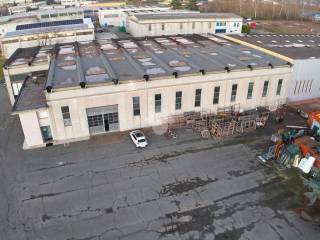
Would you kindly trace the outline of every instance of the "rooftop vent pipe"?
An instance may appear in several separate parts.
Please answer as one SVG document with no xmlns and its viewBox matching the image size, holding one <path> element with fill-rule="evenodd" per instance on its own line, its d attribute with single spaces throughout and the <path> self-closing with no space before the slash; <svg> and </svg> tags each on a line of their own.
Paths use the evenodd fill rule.
<svg viewBox="0 0 320 240">
<path fill-rule="evenodd" d="M 252 71 L 253 69 L 253 67 L 250 63 L 247 67 Z"/>
<path fill-rule="evenodd" d="M 272 63 L 269 63 L 268 65 L 272 70 L 274 67 Z"/>
<path fill-rule="evenodd" d="M 287 62 L 287 64 L 289 67 L 293 67 L 293 64 L 289 62 Z"/>
<path fill-rule="evenodd" d="M 112 81 L 114 84 L 115 85 L 116 85 L 120 82 L 119 81 L 117 78 L 113 78 Z"/>
<path fill-rule="evenodd" d="M 52 90 L 52 86 L 47 86 L 46 89 L 48 93 L 51 93 Z"/>
<path fill-rule="evenodd" d="M 86 83 L 84 82 L 80 82 L 80 86 L 81 88 L 85 88 L 86 87 Z"/>
<path fill-rule="evenodd" d="M 226 70 L 229 74 L 231 71 L 231 69 L 227 66 L 223 69 Z"/>
<path fill-rule="evenodd" d="M 144 81 L 149 81 L 149 76 L 150 75 L 146 74 L 142 77 L 146 80 Z"/>
<path fill-rule="evenodd" d="M 179 77 L 178 76 L 178 71 L 177 73 L 176 71 L 171 74 L 174 75 L 175 78 Z"/>
<path fill-rule="evenodd" d="M 204 69 L 202 69 L 198 71 L 203 75 L 207 74 L 206 73 Z"/>
</svg>

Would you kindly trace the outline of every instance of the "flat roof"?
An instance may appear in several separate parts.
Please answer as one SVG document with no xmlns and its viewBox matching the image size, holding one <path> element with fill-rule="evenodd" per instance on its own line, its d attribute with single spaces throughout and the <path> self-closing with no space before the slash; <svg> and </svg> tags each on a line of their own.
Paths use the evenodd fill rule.
<svg viewBox="0 0 320 240">
<path fill-rule="evenodd" d="M 193 74 L 201 74 L 219 72 L 224 72 L 236 70 L 247 71 L 266 68 L 273 68 L 287 66 L 287 62 L 254 49 L 230 42 L 220 37 L 213 35 L 204 36 L 198 35 L 179 35 L 177 36 L 164 36 L 144 38 L 109 39 L 94 41 L 65 44 L 38 48 L 24 49 L 20 49 L 13 54 L 5 64 L 6 67 L 14 67 L 18 64 L 24 64 L 32 66 L 36 64 L 47 63 L 43 58 L 37 62 L 36 59 L 41 51 L 42 58 L 46 54 L 51 58 L 46 88 L 59 89 L 80 86 L 84 84 L 90 85 L 140 80 L 152 80 L 164 77 L 171 78 Z"/>
<path fill-rule="evenodd" d="M 237 39 L 272 51 L 293 59 L 299 59 L 320 58 L 320 35 L 300 34 L 293 34 L 289 35 L 285 34 L 249 34 L 247 35 L 229 35 L 229 37 Z"/>
<path fill-rule="evenodd" d="M 34 23 L 24 24 L 18 25 L 16 26 L 16 30 L 22 30 L 39 28 L 43 28 L 57 26 L 61 26 L 77 24 L 84 24 L 83 19 L 72 19 L 68 20 L 65 20 L 53 21 Z"/>
<path fill-rule="evenodd" d="M 141 6 L 125 5 L 127 6 L 122 6 L 106 7 L 96 7 L 100 10 L 125 10 L 123 11 L 129 10 L 133 10 L 131 9 L 137 10 L 141 10 L 153 8 L 156 9 L 170 9 L 170 7 L 162 6 Z M 89 7 L 90 9 L 90 6 Z"/>
<path fill-rule="evenodd" d="M 37 109 L 47 107 L 45 93 L 44 94 L 45 85 L 47 78 L 47 71 L 41 71 L 37 72 L 34 72 L 28 76 L 27 76 L 25 81 L 24 82 L 19 94 L 13 107 L 13 112 L 26 111 L 26 110 Z"/>
<path fill-rule="evenodd" d="M 4 68 L 11 67 L 29 66 L 32 61 L 32 60 L 37 54 L 39 50 L 39 47 L 31 47 L 29 48 L 20 48 L 15 51 L 10 57 L 10 58 L 6 60 L 4 64 Z"/>
<path fill-rule="evenodd" d="M 191 12 L 185 11 L 187 12 L 179 11 L 177 12 L 159 12 L 155 14 L 156 13 L 139 13 L 133 14 L 139 21 L 148 20 L 160 20 L 185 19 L 195 18 L 196 19 L 205 19 L 216 18 L 220 19 L 237 18 L 242 19 L 241 17 L 233 13 L 207 13 Z"/>
<path fill-rule="evenodd" d="M 70 7 L 66 8 L 57 8 L 53 9 L 39 10 L 22 13 L 18 13 L 13 15 L 5 16 L 0 17 L 0 22 L 6 22 L 18 19 L 29 17 L 35 17 L 46 14 L 56 14 L 74 12 L 84 12 L 84 9 L 79 7 L 80 8 L 74 7 Z"/>
<path fill-rule="evenodd" d="M 48 26 L 44 24 L 37 28 L 33 28 L 13 31 L 9 32 L 6 32 L 3 37 L 3 39 L 7 38 L 23 36 L 37 34 L 45 33 L 58 32 L 62 32 L 74 30 L 80 30 L 87 29 L 91 28 L 90 23 L 88 20 L 84 21 L 73 21 L 69 20 L 65 22 L 65 25 Z M 55 21 L 51 23 L 58 22 L 62 22 L 60 21 Z M 80 20 L 82 19 L 78 19 L 76 20 Z"/>
</svg>

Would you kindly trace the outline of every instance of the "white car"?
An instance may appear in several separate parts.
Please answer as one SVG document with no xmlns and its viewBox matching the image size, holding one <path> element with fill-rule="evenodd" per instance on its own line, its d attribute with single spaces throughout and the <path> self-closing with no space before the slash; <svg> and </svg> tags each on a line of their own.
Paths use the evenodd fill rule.
<svg viewBox="0 0 320 240">
<path fill-rule="evenodd" d="M 140 147 L 142 148 L 147 146 L 148 144 L 148 143 L 145 136 L 142 131 L 138 130 L 133 130 L 135 131 L 130 132 L 130 136 L 133 142 L 136 146 L 136 147 Z"/>
</svg>

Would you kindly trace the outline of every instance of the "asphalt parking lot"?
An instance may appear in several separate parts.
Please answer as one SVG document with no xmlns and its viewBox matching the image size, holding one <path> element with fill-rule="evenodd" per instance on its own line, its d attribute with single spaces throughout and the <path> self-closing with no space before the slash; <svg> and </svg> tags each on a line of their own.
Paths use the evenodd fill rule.
<svg viewBox="0 0 320 240">
<path fill-rule="evenodd" d="M 0 87 L 0 144 L 1 150 L 0 161 L 0 228 L 1 232 L 0 239 L 9 240 L 95 240 L 118 239 L 142 240 L 161 239 L 206 239 L 228 240 L 235 239 L 269 240 L 282 239 L 320 239 L 320 226 L 299 218 L 290 202 L 290 195 L 279 195 L 279 189 L 284 188 L 283 180 L 272 171 L 261 166 L 255 161 L 255 157 L 260 140 L 256 138 L 255 143 L 237 140 L 226 142 L 211 139 L 203 140 L 190 130 L 179 131 L 177 139 L 168 139 L 148 131 L 150 146 L 145 149 L 136 149 L 126 134 L 100 135 L 87 141 L 26 151 L 22 150 L 23 137 L 18 117 L 8 115 L 10 107 L 3 87 Z"/>
</svg>

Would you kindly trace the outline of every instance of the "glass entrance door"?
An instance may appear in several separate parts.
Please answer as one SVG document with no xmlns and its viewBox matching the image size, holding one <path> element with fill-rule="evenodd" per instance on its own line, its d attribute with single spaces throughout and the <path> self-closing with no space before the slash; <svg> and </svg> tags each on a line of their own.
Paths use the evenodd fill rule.
<svg viewBox="0 0 320 240">
<path fill-rule="evenodd" d="M 41 128 L 40 126 L 42 137 L 44 142 L 52 141 L 52 135 L 50 126 L 42 126 Z"/>
<path fill-rule="evenodd" d="M 110 129 L 109 124 L 108 114 L 104 114 L 104 128 L 107 133 Z"/>
<path fill-rule="evenodd" d="M 117 105 L 116 105 L 113 105 L 109 106 L 93 108 L 86 109 L 88 122 L 89 130 L 90 135 L 93 135 L 108 132 L 119 131 L 118 107 Z"/>
</svg>

